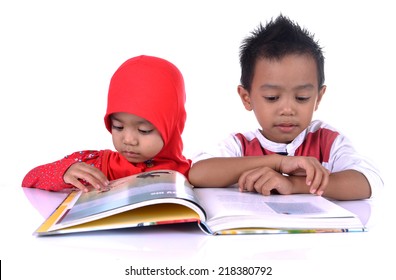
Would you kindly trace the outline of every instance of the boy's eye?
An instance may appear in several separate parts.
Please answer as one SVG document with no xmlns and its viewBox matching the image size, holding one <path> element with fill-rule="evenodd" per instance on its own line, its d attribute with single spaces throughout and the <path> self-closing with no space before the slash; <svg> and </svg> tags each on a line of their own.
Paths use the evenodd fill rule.
<svg viewBox="0 0 396 280">
<path fill-rule="evenodd" d="M 311 97 L 299 96 L 301 97 L 296 97 L 296 100 L 299 102 L 307 102 L 310 98 Z"/>
<path fill-rule="evenodd" d="M 276 101 L 280 98 L 277 96 L 265 96 L 265 98 L 264 96 L 265 100 L 272 102 Z"/>
</svg>

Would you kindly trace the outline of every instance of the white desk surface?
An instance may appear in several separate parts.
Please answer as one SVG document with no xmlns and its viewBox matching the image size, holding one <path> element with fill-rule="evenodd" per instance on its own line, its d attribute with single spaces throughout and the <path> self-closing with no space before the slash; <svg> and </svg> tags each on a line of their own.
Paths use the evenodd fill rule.
<svg viewBox="0 0 396 280">
<path fill-rule="evenodd" d="M 63 199 L 64 194 L 31 189 L 4 187 L 0 197 L 1 219 L 0 258 L 3 264 L 2 274 L 10 273 L 17 279 L 53 279 L 55 273 L 59 279 L 73 274 L 61 274 L 67 264 L 80 268 L 79 274 L 84 274 L 91 279 L 106 275 L 112 279 L 125 279 L 124 269 L 130 266 L 157 266 L 165 265 L 196 267 L 215 267 L 233 265 L 274 266 L 273 279 L 284 279 L 280 276 L 300 276 L 309 279 L 318 273 L 323 276 L 335 276 L 348 274 L 352 277 L 359 276 L 381 275 L 386 270 L 393 271 L 395 244 L 395 226 L 387 224 L 395 220 L 391 192 L 387 192 L 377 200 L 339 202 L 339 204 L 357 214 L 367 225 L 370 231 L 361 233 L 299 234 L 220 236 L 207 236 L 195 225 L 179 225 L 159 226 L 37 238 L 32 235 L 34 231 Z M 201 279 L 213 279 L 208 277 Z"/>
</svg>

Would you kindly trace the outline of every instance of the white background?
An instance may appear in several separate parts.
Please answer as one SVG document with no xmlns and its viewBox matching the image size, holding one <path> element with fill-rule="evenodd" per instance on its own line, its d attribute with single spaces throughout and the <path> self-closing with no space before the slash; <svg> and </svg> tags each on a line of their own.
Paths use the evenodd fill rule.
<svg viewBox="0 0 396 280">
<path fill-rule="evenodd" d="M 315 116 L 331 124 L 349 137 L 359 151 L 375 161 L 382 172 L 387 188 L 393 188 L 393 138 L 395 123 L 394 88 L 395 64 L 394 15 L 392 1 L 267 1 L 263 0 L 197 1 L 168 0 L 126 1 L 87 1 L 1 0 L 0 5 L 0 109 L 1 137 L 0 188 L 19 188 L 24 175 L 35 166 L 59 159 L 72 152 L 84 149 L 112 149 L 111 137 L 103 123 L 109 81 L 115 70 L 128 58 L 142 54 L 162 57 L 174 63 L 184 75 L 187 95 L 187 120 L 184 135 L 185 154 L 188 158 L 196 151 L 234 131 L 244 131 L 257 127 L 252 113 L 245 111 L 236 92 L 239 81 L 239 47 L 241 42 L 260 22 L 264 23 L 282 13 L 312 32 L 324 49 L 327 92 Z"/>
<path fill-rule="evenodd" d="M 1 186 L 17 188 L 25 174 L 35 166 L 59 159 L 72 152 L 84 149 L 98 149 L 113 148 L 110 135 L 104 127 L 103 118 L 105 112 L 108 84 L 113 73 L 125 59 L 142 54 L 159 56 L 169 60 L 179 67 L 185 78 L 188 116 L 184 135 L 185 153 L 188 157 L 207 144 L 221 139 L 233 131 L 243 131 L 257 126 L 252 113 L 245 111 L 236 91 L 240 76 L 239 59 L 239 47 L 241 42 L 260 22 L 264 23 L 282 13 L 313 33 L 324 49 L 327 92 L 315 116 L 338 128 L 352 140 L 358 150 L 373 159 L 386 174 L 394 146 L 391 135 L 394 130 L 393 112 L 395 49 L 393 26 L 394 15 L 389 1 L 343 1 L 342 5 L 331 2 L 303 1 L 180 1 L 175 0 L 159 1 L 16 1 L 0 1 L 0 109 L 2 157 L 0 171 L 2 175 Z"/>
</svg>

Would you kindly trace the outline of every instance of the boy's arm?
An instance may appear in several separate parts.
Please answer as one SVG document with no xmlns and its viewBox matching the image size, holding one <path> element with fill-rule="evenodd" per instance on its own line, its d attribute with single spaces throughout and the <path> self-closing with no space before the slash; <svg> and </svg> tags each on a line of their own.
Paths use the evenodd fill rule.
<svg viewBox="0 0 396 280">
<path fill-rule="evenodd" d="M 331 174 L 328 187 L 324 195 L 329 198 L 340 200 L 348 200 L 372 198 L 376 196 L 383 186 L 383 182 L 379 171 L 371 160 L 357 152 L 349 139 L 342 135 L 339 135 L 332 145 L 329 162 L 327 163 L 323 163 L 325 167 L 331 170 Z"/>
<path fill-rule="evenodd" d="M 189 172 L 189 180 L 192 185 L 199 187 L 226 187 L 237 183 L 243 172 L 262 166 L 266 166 L 275 169 L 279 167 L 282 156 L 274 154 L 275 155 L 243 157 L 215 157 L 199 161 L 193 164 Z"/>
<path fill-rule="evenodd" d="M 241 190 L 245 189 L 246 185 L 250 187 L 257 184 L 265 184 L 266 188 L 273 189 L 287 186 L 276 185 L 279 182 L 265 183 L 268 179 L 269 169 L 274 171 L 280 174 L 285 173 L 291 175 L 297 175 L 303 178 L 304 182 L 298 182 L 308 187 L 308 193 L 315 193 L 322 194 L 323 190 L 327 187 L 329 172 L 321 165 L 317 159 L 310 157 L 303 157 L 299 156 L 293 157 L 288 157 L 275 154 L 270 155 L 238 157 L 211 158 L 197 162 L 190 168 L 189 179 L 192 185 L 199 187 L 225 187 L 238 183 Z M 287 188 L 291 188 L 289 183 Z M 256 187 L 261 189 L 261 185 Z"/>
<path fill-rule="evenodd" d="M 192 166 L 189 174 L 189 178 L 192 184 L 198 187 L 226 187 L 237 183 L 242 174 L 246 173 L 250 170 L 256 169 L 262 167 L 268 167 L 280 173 L 289 174 L 288 179 L 292 182 L 293 188 L 293 193 L 314 193 L 323 195 L 329 198 L 340 200 L 348 200 L 369 198 L 375 196 L 384 184 L 378 171 L 370 161 L 360 156 L 356 153 L 348 139 L 344 137 L 338 137 L 333 145 L 330 162 L 324 163 L 323 167 L 331 173 L 330 175 L 324 173 L 321 167 L 315 166 L 313 170 L 317 170 L 323 175 L 321 181 L 318 186 L 308 184 L 315 172 L 306 170 L 306 168 L 309 164 L 298 166 L 298 162 L 301 162 L 301 158 L 307 159 L 307 157 L 271 155 L 252 157 L 214 157 L 198 161 Z M 234 150 L 227 154 L 235 154 L 239 147 L 233 143 L 228 143 L 227 148 L 234 146 Z M 287 160 L 281 161 L 282 158 Z"/>
<path fill-rule="evenodd" d="M 241 175 L 250 170 L 265 166 L 273 169 L 278 172 L 291 173 L 299 169 L 296 162 L 305 161 L 309 157 L 288 157 L 287 160 L 293 160 L 296 164 L 287 167 L 289 170 L 282 169 L 281 162 L 283 156 L 275 155 L 266 155 L 268 156 L 246 157 L 216 158 L 211 158 L 199 161 L 194 164 L 190 170 L 189 177 L 191 184 L 197 187 L 226 187 L 237 183 L 240 179 Z M 371 195 L 371 190 L 369 182 L 363 174 L 355 170 L 347 170 L 343 171 L 335 172 L 329 175 L 323 190 L 323 196 L 333 199 L 340 200 L 352 200 L 369 198 Z M 317 189 L 308 182 L 306 174 L 301 175 L 290 175 L 286 177 L 292 182 L 291 193 L 313 193 L 312 188 Z M 317 183 L 320 185 L 324 179 Z"/>
<path fill-rule="evenodd" d="M 343 171 L 335 172 L 330 174 L 327 187 L 324 191 L 323 196 L 331 199 L 342 200 L 353 200 L 371 198 L 371 188 L 369 183 L 365 176 L 361 173 L 355 170 L 345 170 Z M 288 176 L 294 186 L 293 193 L 309 193 L 309 188 L 305 183 L 305 177 L 297 176 Z"/>
</svg>

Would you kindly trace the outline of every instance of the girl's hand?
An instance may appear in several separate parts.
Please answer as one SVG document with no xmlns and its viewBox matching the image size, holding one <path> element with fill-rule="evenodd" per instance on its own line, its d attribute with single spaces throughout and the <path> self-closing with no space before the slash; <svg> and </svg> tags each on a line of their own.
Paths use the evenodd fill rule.
<svg viewBox="0 0 396 280">
<path fill-rule="evenodd" d="M 103 173 L 97 168 L 83 162 L 79 162 L 70 166 L 68 170 L 65 173 L 63 177 L 64 182 L 72 185 L 85 192 L 89 192 L 89 188 L 80 181 L 83 180 L 96 189 L 100 191 L 104 190 L 108 190 L 109 181 Z"/>
</svg>

